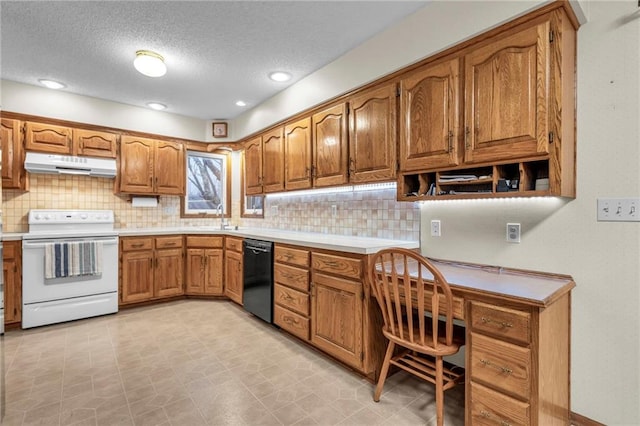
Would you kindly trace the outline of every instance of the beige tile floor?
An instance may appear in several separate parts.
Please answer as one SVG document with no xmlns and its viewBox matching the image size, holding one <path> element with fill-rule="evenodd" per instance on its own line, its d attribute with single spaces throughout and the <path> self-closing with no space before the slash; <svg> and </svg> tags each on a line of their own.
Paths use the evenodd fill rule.
<svg viewBox="0 0 640 426">
<path fill-rule="evenodd" d="M 153 306 L 122 311 L 118 314 L 23 331 L 13 330 L 6 333 L 3 340 L 6 405 L 2 425 L 272 425 L 404 425 L 435 424 L 435 406 L 432 386 L 400 372 L 389 378 L 379 404 L 372 401 L 373 385 L 316 351 L 277 329 L 255 318 L 228 301 L 186 300 Z M 460 386 L 446 393 L 446 425 L 464 425 L 464 388 Z"/>
</svg>

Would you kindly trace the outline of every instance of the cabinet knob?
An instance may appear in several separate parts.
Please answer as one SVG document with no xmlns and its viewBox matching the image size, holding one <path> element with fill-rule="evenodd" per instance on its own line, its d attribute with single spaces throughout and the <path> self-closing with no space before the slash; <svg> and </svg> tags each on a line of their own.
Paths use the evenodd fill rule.
<svg viewBox="0 0 640 426">
<path fill-rule="evenodd" d="M 465 146 L 468 150 L 471 146 L 471 144 L 469 138 L 470 133 L 470 129 L 467 125 L 465 128 Z"/>
<path fill-rule="evenodd" d="M 448 151 L 451 152 L 453 151 L 453 140 L 454 136 L 453 131 L 449 130 L 448 135 Z"/>
</svg>

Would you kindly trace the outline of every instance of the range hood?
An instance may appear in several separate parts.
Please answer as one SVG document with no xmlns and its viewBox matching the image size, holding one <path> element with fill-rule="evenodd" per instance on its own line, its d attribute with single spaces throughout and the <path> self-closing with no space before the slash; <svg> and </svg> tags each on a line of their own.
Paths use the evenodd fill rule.
<svg viewBox="0 0 640 426">
<path fill-rule="evenodd" d="M 31 173 L 50 174 L 63 174 L 84 175 L 111 178 L 115 177 L 116 173 L 116 163 L 115 159 L 106 158 L 82 157 L 54 154 L 50 154 L 31 152 L 27 152 L 24 166 L 27 171 Z"/>
</svg>

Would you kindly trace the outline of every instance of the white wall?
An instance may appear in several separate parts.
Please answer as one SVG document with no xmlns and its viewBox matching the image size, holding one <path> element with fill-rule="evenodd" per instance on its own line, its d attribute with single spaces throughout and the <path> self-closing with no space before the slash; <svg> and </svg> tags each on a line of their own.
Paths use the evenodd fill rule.
<svg viewBox="0 0 640 426">
<path fill-rule="evenodd" d="M 640 14 L 636 0 L 620 1 L 580 1 L 588 21 L 578 32 L 578 111 L 577 198 L 570 201 L 552 198 L 545 199 L 496 200 L 424 203 L 421 207 L 422 251 L 429 256 L 570 274 L 577 282 L 572 304 L 572 410 L 595 420 L 612 425 L 640 425 L 640 343 L 638 327 L 640 322 L 640 223 L 596 223 L 596 197 L 640 196 L 640 171 L 639 132 L 640 110 L 639 56 Z M 453 2 L 435 1 L 394 27 L 372 39 L 268 101 L 235 120 L 236 137 L 240 138 L 304 109 L 370 81 L 528 11 L 536 2 Z M 523 231 L 521 245 L 504 242 L 506 222 L 521 222 Z M 442 220 L 442 238 L 428 237 L 429 221 L 434 218 Z"/>
<path fill-rule="evenodd" d="M 0 101 L 2 110 L 7 111 L 117 128 L 199 141 L 205 141 L 211 126 L 206 121 L 174 114 L 99 99 L 10 81 L 2 80 L 0 84 Z"/>
</svg>

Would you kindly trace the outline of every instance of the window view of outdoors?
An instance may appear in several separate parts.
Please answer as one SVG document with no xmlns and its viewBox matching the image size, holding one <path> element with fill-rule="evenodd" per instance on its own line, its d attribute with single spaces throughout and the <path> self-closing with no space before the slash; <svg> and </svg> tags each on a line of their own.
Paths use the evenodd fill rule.
<svg viewBox="0 0 640 426">
<path fill-rule="evenodd" d="M 223 214 L 226 209 L 225 203 L 226 197 L 226 157 L 222 155 L 191 152 L 188 152 L 187 167 L 187 191 L 185 207 L 185 213 L 217 213 L 220 208 Z"/>
</svg>

